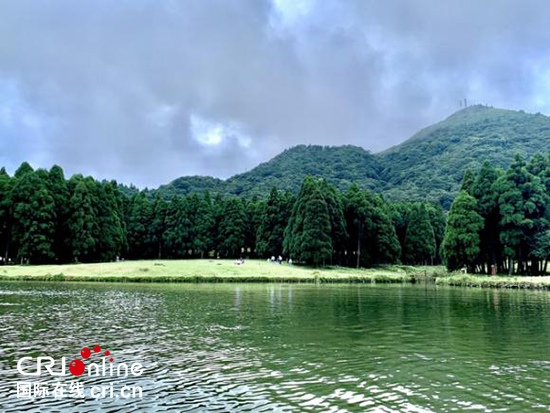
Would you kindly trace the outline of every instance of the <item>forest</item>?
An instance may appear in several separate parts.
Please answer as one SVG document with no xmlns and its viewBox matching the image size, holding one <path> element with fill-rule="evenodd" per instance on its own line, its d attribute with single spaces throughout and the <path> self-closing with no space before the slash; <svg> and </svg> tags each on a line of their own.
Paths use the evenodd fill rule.
<svg viewBox="0 0 550 413">
<path fill-rule="evenodd" d="M 485 162 L 478 171 L 467 170 L 463 178 L 459 194 L 455 199 L 448 215 L 448 221 L 442 245 L 442 252 L 449 270 L 454 270 L 465 267 L 472 273 L 509 273 L 537 275 L 546 273 L 550 248 L 550 158 L 537 153 L 528 163 L 518 154 L 513 164 L 505 171 Z"/>
<path fill-rule="evenodd" d="M 314 266 L 329 265 L 361 266 L 366 267 L 383 263 L 431 264 L 440 263 L 439 251 L 445 227 L 444 211 L 440 206 L 417 202 L 387 203 L 381 196 L 352 185 L 343 193 L 322 179 L 306 177 L 297 196 L 273 188 L 266 199 L 246 199 L 218 194 L 212 198 L 208 192 L 167 199 L 158 194 L 152 199 L 144 190 L 129 196 L 121 192 L 115 181 L 100 181 L 77 174 L 66 180 L 61 166 L 35 170 L 27 163 L 23 163 L 11 178 L 4 169 L 0 170 L 0 247 L 2 263 L 33 264 L 112 261 L 122 259 L 182 258 L 219 257 L 223 258 L 282 257 Z"/>
<path fill-rule="evenodd" d="M 2 167 L 0 171 L 0 247 L 2 263 L 34 264 L 113 261 L 123 259 L 190 258 L 267 258 L 275 256 L 314 266 L 336 265 L 354 267 L 367 267 L 383 264 L 431 265 L 445 263 L 450 272 L 465 268 L 471 273 L 507 273 L 538 275 L 546 272 L 550 253 L 550 158 L 537 154 L 527 162 L 519 155 L 506 171 L 487 162 L 477 170 L 467 169 L 459 191 L 447 215 L 440 205 L 423 202 L 388 202 L 380 195 L 352 184 L 343 192 L 323 179 L 305 176 L 297 195 L 272 188 L 268 197 L 249 199 L 206 192 L 166 198 L 159 192 L 153 197 L 145 190 L 128 195 L 122 192 L 115 181 L 100 181 L 79 174 L 66 179 L 60 166 L 35 170 L 27 163 L 23 163 L 11 178 Z"/>
</svg>

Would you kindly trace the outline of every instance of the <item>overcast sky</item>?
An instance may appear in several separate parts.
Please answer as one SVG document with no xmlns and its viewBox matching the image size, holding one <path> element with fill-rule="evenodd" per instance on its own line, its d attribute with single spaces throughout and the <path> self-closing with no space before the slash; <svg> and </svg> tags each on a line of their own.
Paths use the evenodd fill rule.
<svg viewBox="0 0 550 413">
<path fill-rule="evenodd" d="M 422 127 L 440 120 L 458 109 L 460 99 L 534 112 L 550 113 L 550 2 L 546 0 L 358 0 L 354 1 L 318 0 L 93 0 L 0 0 L 0 163 L 12 171 L 25 159 L 37 168 L 60 164 L 68 175 L 79 172 L 141 186 L 155 187 L 183 175 L 210 175 L 224 178 L 249 169 L 295 144 L 354 144 L 376 152 L 405 140 Z"/>
</svg>

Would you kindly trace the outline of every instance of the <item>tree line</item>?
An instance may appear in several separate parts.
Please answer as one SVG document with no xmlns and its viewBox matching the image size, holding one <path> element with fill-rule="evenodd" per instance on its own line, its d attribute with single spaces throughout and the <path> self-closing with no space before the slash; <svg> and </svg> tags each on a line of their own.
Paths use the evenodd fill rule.
<svg viewBox="0 0 550 413">
<path fill-rule="evenodd" d="M 449 270 L 454 270 L 465 267 L 472 273 L 509 273 L 538 275 L 546 272 L 550 253 L 550 158 L 537 153 L 528 163 L 519 154 L 507 171 L 492 166 L 487 161 L 476 173 L 468 169 L 463 178 L 461 189 L 450 209 L 447 226 L 442 247 L 442 252 Z"/>
<path fill-rule="evenodd" d="M 387 203 L 381 196 L 352 185 L 343 193 L 324 180 L 306 177 L 297 196 L 273 188 L 267 199 L 248 199 L 204 193 L 166 199 L 158 193 L 152 197 L 150 191 L 142 191 L 129 196 L 122 193 L 115 181 L 98 181 L 78 174 L 66 179 L 60 166 L 35 170 L 25 161 L 11 177 L 4 168 L 0 169 L 0 263 L 28 263 L 33 264 L 113 261 L 119 259 L 185 258 L 218 257 L 226 258 L 281 256 L 311 265 L 369 266 L 388 263 L 435 264 L 442 262 L 439 252 L 445 229 L 445 214 L 440 206 L 418 202 Z"/>
</svg>

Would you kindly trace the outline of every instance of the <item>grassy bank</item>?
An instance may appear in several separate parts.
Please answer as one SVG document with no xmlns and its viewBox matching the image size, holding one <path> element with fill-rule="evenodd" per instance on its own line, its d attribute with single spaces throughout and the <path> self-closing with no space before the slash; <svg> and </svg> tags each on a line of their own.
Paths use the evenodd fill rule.
<svg viewBox="0 0 550 413">
<path fill-rule="evenodd" d="M 236 265 L 233 260 L 198 260 L 162 260 L 130 261 L 110 263 L 29 266 L 12 266 L 0 267 L 0 280 L 43 281 L 151 282 L 316 282 L 327 283 L 410 282 L 419 278 L 432 276 L 434 271 L 442 271 L 441 267 L 416 267 L 394 266 L 372 269 L 356 269 L 340 267 L 333 267 L 318 269 L 303 266 L 269 263 L 263 260 L 248 260 L 242 265 Z"/>
<path fill-rule="evenodd" d="M 468 275 L 458 274 L 435 279 L 437 285 L 445 285 L 469 287 L 496 288 L 532 289 L 545 289 L 550 290 L 550 276 L 535 277 L 523 276 L 518 277 L 502 275 L 498 276 Z"/>
</svg>

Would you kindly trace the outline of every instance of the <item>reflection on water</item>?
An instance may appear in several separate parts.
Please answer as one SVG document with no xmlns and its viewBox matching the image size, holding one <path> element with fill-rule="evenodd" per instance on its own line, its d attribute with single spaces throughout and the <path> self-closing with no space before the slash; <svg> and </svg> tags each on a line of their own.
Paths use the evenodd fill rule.
<svg viewBox="0 0 550 413">
<path fill-rule="evenodd" d="M 438 411 L 471 409 L 523 411 L 550 408 L 550 293 L 544 292 L 508 291 L 442 288 L 429 285 L 334 286 L 298 285 L 233 285 L 213 284 L 187 285 L 57 284 L 1 283 L 0 288 L 0 408 L 15 411 L 33 408 L 83 410 L 255 410 L 337 410 L 362 411 L 384 407 L 389 411 Z M 114 386 L 135 385 L 143 387 L 143 399 L 44 398 L 37 401 L 16 398 L 16 381 L 26 380 L 17 373 L 16 362 L 20 357 L 46 355 L 56 358 L 77 358 L 82 347 L 96 344 L 110 350 L 117 363 L 143 363 L 146 371 L 141 377 L 118 378 Z M 67 382 L 79 380 L 87 387 L 111 382 L 111 378 L 80 377 L 66 376 Z"/>
</svg>

